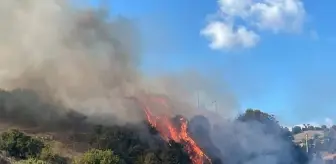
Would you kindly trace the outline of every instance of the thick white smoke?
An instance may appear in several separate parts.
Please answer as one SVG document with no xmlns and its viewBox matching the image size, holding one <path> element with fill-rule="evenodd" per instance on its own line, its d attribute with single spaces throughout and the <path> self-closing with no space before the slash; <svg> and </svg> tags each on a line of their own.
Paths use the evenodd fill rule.
<svg viewBox="0 0 336 164">
<path fill-rule="evenodd" d="M 183 101 L 188 104 L 196 104 L 196 100 L 189 99 L 195 94 L 195 90 L 204 88 L 189 84 L 204 83 L 200 80 L 163 75 L 164 78 L 149 79 L 140 73 L 138 67 L 141 62 L 141 39 L 135 25 L 128 19 L 111 17 L 108 10 L 94 9 L 80 9 L 73 6 L 66 0 L 31 0 L 27 1 L 17 0 L 1 0 L 0 6 L 0 88 L 10 90 L 18 88 L 31 89 L 42 95 L 44 100 L 60 103 L 66 107 L 78 110 L 86 114 L 113 115 L 123 120 L 139 119 L 138 113 L 133 111 L 130 103 L 124 98 L 135 96 L 145 92 L 164 94 Z"/>
<path fill-rule="evenodd" d="M 5 0 L 0 2 L 0 22 L 1 26 L 0 33 L 0 65 L 1 75 L 0 86 L 5 89 L 24 88 L 32 89 L 45 96 L 45 99 L 52 99 L 52 101 L 59 101 L 64 105 L 71 108 L 85 110 L 87 109 L 105 111 L 101 109 L 111 108 L 110 112 L 118 110 L 118 115 L 122 115 L 127 114 L 120 112 L 124 106 L 122 98 L 134 92 L 138 86 L 140 79 L 138 75 L 137 68 L 139 61 L 139 46 L 137 34 L 131 22 L 123 19 L 108 20 L 107 14 L 101 10 L 81 10 L 73 8 L 68 1 L 62 0 L 48 0 L 42 1 L 34 0 L 30 1 L 12 0 Z"/>
</svg>

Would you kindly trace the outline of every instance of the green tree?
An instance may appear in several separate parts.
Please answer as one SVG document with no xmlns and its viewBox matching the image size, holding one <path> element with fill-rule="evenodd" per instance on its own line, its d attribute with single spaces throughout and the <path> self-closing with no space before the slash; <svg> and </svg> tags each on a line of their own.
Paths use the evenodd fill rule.
<svg viewBox="0 0 336 164">
<path fill-rule="evenodd" d="M 17 164 L 52 164 L 46 161 L 41 160 L 34 158 L 28 158 L 30 159 L 22 160 L 14 163 Z"/>
<path fill-rule="evenodd" d="M 274 116 L 267 113 L 263 112 L 259 110 L 251 109 L 247 109 L 244 113 L 238 116 L 237 120 L 244 122 L 253 121 L 257 121 L 261 123 L 268 124 L 266 123 L 278 124 L 278 122 Z"/>
<path fill-rule="evenodd" d="M 67 163 L 67 159 L 59 155 L 54 153 L 50 145 L 46 145 L 42 150 L 39 156 L 39 159 L 55 164 L 63 164 Z"/>
<path fill-rule="evenodd" d="M 136 128 L 124 126 L 125 127 L 116 126 L 112 126 L 110 127 L 105 127 L 101 134 L 100 133 L 99 138 L 95 137 L 97 140 L 95 144 L 100 145 L 99 148 L 102 149 L 109 149 L 111 150 L 127 163 L 134 163 L 139 155 L 147 149 L 149 149 L 149 145 L 144 141 L 146 140 L 141 140 L 139 134 L 140 132 Z"/>
<path fill-rule="evenodd" d="M 39 140 L 26 135 L 23 133 L 15 129 L 7 131 L 1 134 L 0 139 L 0 149 L 7 152 L 10 156 L 21 158 L 36 157 L 40 154 L 41 151 L 44 146 L 43 142 Z"/>
<path fill-rule="evenodd" d="M 292 128 L 292 132 L 295 136 L 295 134 L 298 134 L 302 132 L 302 128 L 299 126 L 295 126 Z"/>
<path fill-rule="evenodd" d="M 249 123 L 257 122 L 263 125 L 263 131 L 268 134 L 278 134 L 282 132 L 283 131 L 282 127 L 278 124 L 278 122 L 274 116 L 267 113 L 263 112 L 259 110 L 249 109 L 248 108 L 245 112 L 237 117 L 237 121 L 239 121 Z"/>
<path fill-rule="evenodd" d="M 139 164 L 155 164 L 160 163 L 160 160 L 155 153 L 151 152 L 141 155 L 138 157 L 136 162 L 134 163 Z"/>
<path fill-rule="evenodd" d="M 104 150 L 92 149 L 87 152 L 78 159 L 73 162 L 75 164 L 118 164 L 120 160 L 121 159 L 110 150 Z"/>
</svg>

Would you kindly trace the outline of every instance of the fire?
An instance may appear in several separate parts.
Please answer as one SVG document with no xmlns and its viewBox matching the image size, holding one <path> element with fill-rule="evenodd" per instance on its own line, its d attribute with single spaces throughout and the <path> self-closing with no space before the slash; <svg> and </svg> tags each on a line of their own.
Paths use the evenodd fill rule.
<svg viewBox="0 0 336 164">
<path fill-rule="evenodd" d="M 185 143 L 185 149 L 187 153 L 188 153 L 193 164 L 203 164 L 204 162 L 211 163 L 210 159 L 201 149 L 188 133 L 187 129 L 188 125 L 188 123 L 186 119 L 182 117 L 180 119 L 180 127 L 179 127 L 173 123 L 169 116 L 165 115 L 159 116 L 154 115 L 149 104 L 147 103 L 143 103 L 143 109 L 146 115 L 148 122 L 154 127 L 155 127 L 160 134 L 164 140 L 168 141 L 169 140 L 173 140 L 178 143 L 182 143 L 181 142 Z M 149 100 L 150 103 L 157 103 L 168 110 L 169 110 L 169 107 L 167 103 L 166 99 L 155 97 L 151 97 Z"/>
</svg>

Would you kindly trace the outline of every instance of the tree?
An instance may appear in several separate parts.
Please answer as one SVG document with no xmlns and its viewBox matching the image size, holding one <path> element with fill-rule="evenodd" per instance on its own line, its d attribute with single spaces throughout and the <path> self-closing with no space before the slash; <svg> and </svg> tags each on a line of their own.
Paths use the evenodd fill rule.
<svg viewBox="0 0 336 164">
<path fill-rule="evenodd" d="M 188 131 L 195 134 L 202 135 L 206 135 L 206 138 L 210 132 L 211 126 L 210 121 L 204 116 L 200 115 L 196 115 L 190 120 L 188 128 Z"/>
<path fill-rule="evenodd" d="M 295 144 L 292 140 L 293 138 L 292 133 L 289 132 L 288 129 L 281 127 L 278 123 L 278 122 L 274 116 L 267 113 L 265 113 L 259 110 L 248 109 L 246 112 L 238 116 L 237 120 L 245 123 L 256 122 L 260 123 L 264 125 L 263 128 L 264 132 L 279 138 L 279 139 L 283 139 L 283 141 L 287 142 L 290 147 L 289 151 L 293 156 L 292 163 L 299 164 L 307 164 L 308 162 L 308 155 L 303 151 L 301 147 Z M 281 155 L 279 155 L 279 161 L 281 159 Z M 254 154 L 252 154 L 253 158 Z"/>
<path fill-rule="evenodd" d="M 108 127 L 104 127 L 101 133 L 98 138 L 95 136 L 96 140 L 97 138 L 96 144 L 101 146 L 98 147 L 101 149 L 109 149 L 111 150 L 127 163 L 131 163 L 134 162 L 139 155 L 148 148 L 148 146 L 144 141 L 140 140 L 140 138 L 138 134 L 138 130 L 132 127 L 126 127 L 128 126 L 121 127 L 116 125 L 114 126 Z"/>
<path fill-rule="evenodd" d="M 332 125 L 331 129 L 336 130 L 336 125 Z"/>
<path fill-rule="evenodd" d="M 52 150 L 51 146 L 50 145 L 46 145 L 42 150 L 39 156 L 39 160 L 40 159 L 47 162 L 54 164 L 65 164 L 67 163 L 67 159 L 59 155 L 54 153 Z"/>
<path fill-rule="evenodd" d="M 263 112 L 259 110 L 249 109 L 247 109 L 244 113 L 238 116 L 236 120 L 239 121 L 243 122 L 248 123 L 256 122 L 261 124 L 264 125 L 262 129 L 266 134 L 273 134 L 277 133 L 278 134 L 282 131 L 282 127 L 278 124 L 278 122 L 274 116 L 267 113 Z"/>
<path fill-rule="evenodd" d="M 278 122 L 274 116 L 267 113 L 265 113 L 259 110 L 249 109 L 247 109 L 244 113 L 238 116 L 237 120 L 244 122 L 253 121 L 257 121 L 264 124 L 270 123 L 274 124 L 278 124 Z"/>
<path fill-rule="evenodd" d="M 164 149 L 158 153 L 162 164 L 191 164 L 191 160 L 189 156 L 185 150 L 184 149 L 184 145 L 171 140 L 167 143 L 165 145 Z"/>
<path fill-rule="evenodd" d="M 28 159 L 19 161 L 14 164 L 52 164 L 46 161 L 41 160 L 34 158 L 30 158 Z"/>
<path fill-rule="evenodd" d="M 298 134 L 302 132 L 302 128 L 299 126 L 295 126 L 292 128 L 292 132 L 295 136 L 295 134 Z"/>
<path fill-rule="evenodd" d="M 309 130 L 313 130 L 317 129 L 313 126 L 308 124 L 308 125 L 307 129 Z"/>
<path fill-rule="evenodd" d="M 0 139 L 0 149 L 5 151 L 11 156 L 20 158 L 37 157 L 40 153 L 44 145 L 41 141 L 28 136 L 23 133 L 19 131 L 14 129 L 15 130 L 10 130 L 1 134 Z"/>
<path fill-rule="evenodd" d="M 74 164 L 118 164 L 118 163 L 120 160 L 121 159 L 110 150 L 104 150 L 92 149 L 87 152 L 82 156 L 78 159 L 74 161 Z"/>
<path fill-rule="evenodd" d="M 151 152 L 147 153 L 146 153 L 142 155 L 141 155 L 138 157 L 136 162 L 134 163 L 139 164 L 155 164 L 160 163 L 160 160 L 155 153 Z"/>
<path fill-rule="evenodd" d="M 199 115 L 197 115 L 192 118 L 191 119 L 188 125 L 188 131 L 189 133 L 193 138 L 196 142 L 212 160 L 212 164 L 220 164 L 221 162 L 219 158 L 221 156 L 221 152 L 214 144 L 210 136 L 211 130 L 211 125 L 209 120 L 205 116 Z"/>
</svg>

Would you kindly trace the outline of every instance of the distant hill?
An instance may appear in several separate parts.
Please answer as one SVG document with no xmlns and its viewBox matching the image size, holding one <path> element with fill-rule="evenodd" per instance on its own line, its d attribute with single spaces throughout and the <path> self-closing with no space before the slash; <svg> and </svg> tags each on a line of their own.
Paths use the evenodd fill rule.
<svg viewBox="0 0 336 164">
<path fill-rule="evenodd" d="M 294 136 L 294 141 L 295 143 L 299 143 L 303 140 L 304 140 L 307 134 L 308 134 L 308 138 L 310 139 L 317 135 L 318 136 L 323 138 L 324 137 L 324 133 L 323 130 L 307 130 L 309 131 L 305 131 L 301 133 L 299 133 L 295 135 Z"/>
<path fill-rule="evenodd" d="M 308 139 L 310 139 L 314 138 L 316 135 L 323 140 L 325 136 L 324 136 L 325 134 L 323 130 L 307 130 L 309 131 L 305 131 L 298 134 L 294 135 L 294 142 L 301 145 L 301 146 L 303 145 L 302 140 L 303 142 L 308 134 Z M 332 160 L 336 158 L 336 154 L 334 153 L 329 152 L 325 151 L 320 151 L 320 154 L 322 158 L 324 161 L 328 160 Z"/>
</svg>

